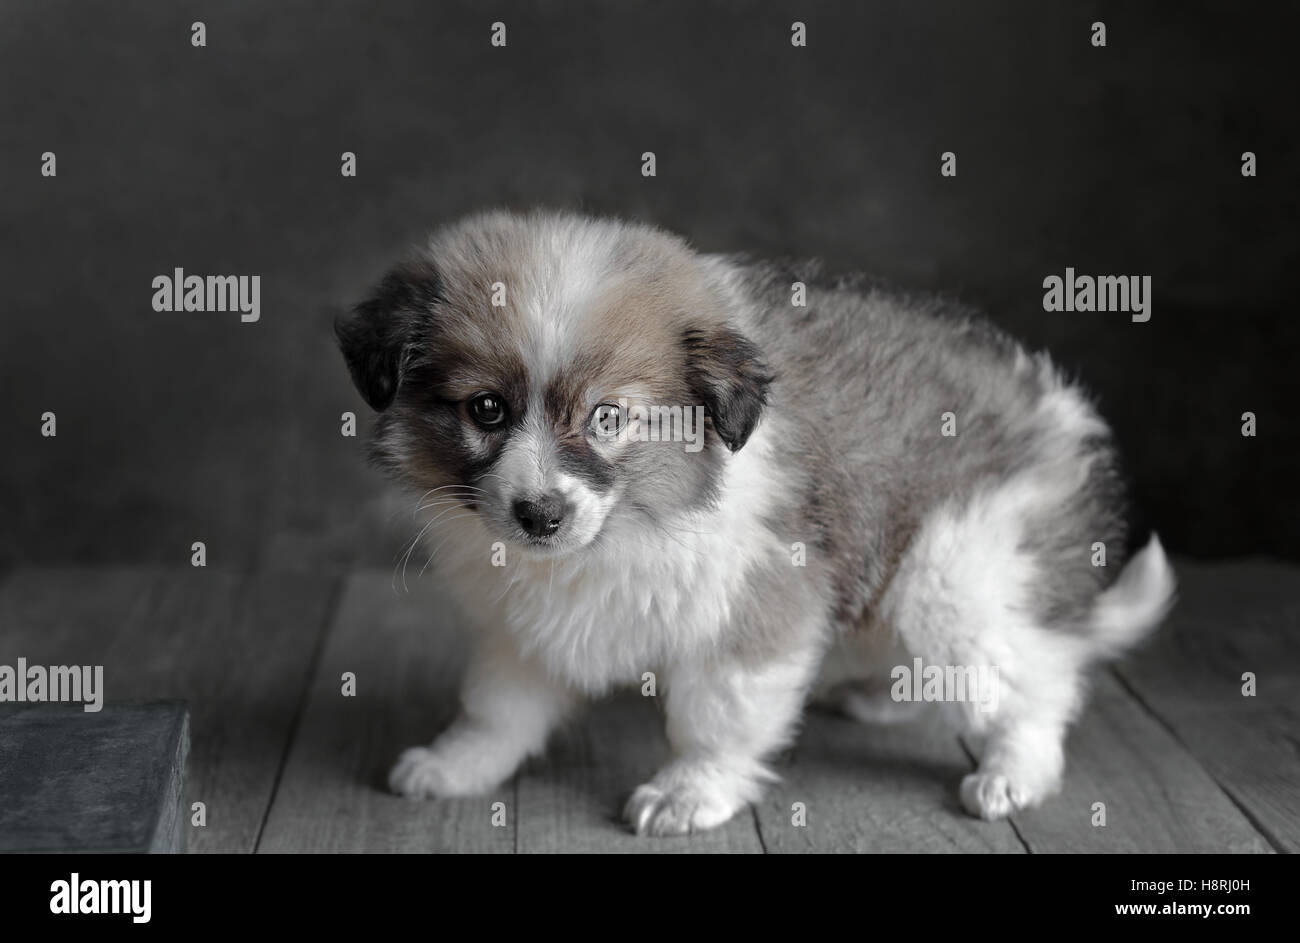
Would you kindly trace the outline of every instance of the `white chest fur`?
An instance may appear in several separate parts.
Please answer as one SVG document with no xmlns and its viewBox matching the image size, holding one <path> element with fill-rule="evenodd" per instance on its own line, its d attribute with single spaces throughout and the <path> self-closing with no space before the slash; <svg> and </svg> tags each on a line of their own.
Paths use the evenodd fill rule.
<svg viewBox="0 0 1300 943">
<path fill-rule="evenodd" d="M 645 671 L 658 671 L 675 658 L 687 657 L 715 643 L 730 622 L 736 602 L 751 590 L 746 584 L 758 562 L 788 555 L 785 545 L 762 524 L 775 480 L 762 466 L 766 450 L 757 434 L 748 447 L 730 459 L 717 508 L 679 518 L 661 527 L 627 521 L 615 523 L 591 547 L 555 560 L 528 558 L 506 546 L 503 565 L 492 567 L 487 551 L 474 555 L 459 553 L 439 568 L 465 608 L 500 624 L 514 636 L 523 651 L 540 659 L 551 673 L 584 690 L 597 692 L 621 685 L 640 685 Z M 487 547 L 482 536 L 461 545 Z"/>
</svg>

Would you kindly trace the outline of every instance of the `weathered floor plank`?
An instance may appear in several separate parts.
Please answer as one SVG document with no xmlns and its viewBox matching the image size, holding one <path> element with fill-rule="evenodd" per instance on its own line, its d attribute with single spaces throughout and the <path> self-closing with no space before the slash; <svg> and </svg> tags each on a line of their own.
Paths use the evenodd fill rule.
<svg viewBox="0 0 1300 943">
<path fill-rule="evenodd" d="M 519 852 L 632 853 L 757 853 L 763 850 L 748 809 L 719 829 L 688 836 L 665 838 L 638 838 L 621 821 L 622 806 L 636 787 L 649 779 L 669 756 L 662 720 L 652 699 L 628 692 L 590 705 L 578 718 L 555 735 L 545 757 L 530 764 L 518 778 Z"/>
<path fill-rule="evenodd" d="M 1180 565 L 1180 601 L 1157 641 L 1118 670 L 1125 685 L 1188 749 L 1277 851 L 1300 852 L 1300 568 L 1266 561 Z M 1256 695 L 1244 696 L 1243 673 L 1255 674 Z"/>
<path fill-rule="evenodd" d="M 1033 852 L 1040 853 L 1238 853 L 1271 851 L 1267 843 L 1216 784 L 1193 756 L 1133 699 L 1108 672 L 1098 675 L 1087 709 L 1067 742 L 1067 767 L 1062 791 L 1038 808 L 1014 815 L 1015 827 Z"/>
<path fill-rule="evenodd" d="M 367 570 L 347 578 L 343 596 L 316 668 L 310 694 L 257 850 L 265 852 L 511 852 L 515 849 L 515 807 L 513 781 L 491 795 L 472 799 L 412 801 L 390 794 L 385 787 L 386 774 L 402 748 L 429 742 L 452 717 L 464 654 L 454 611 L 426 582 L 411 581 L 409 594 L 393 587 L 391 573 Z M 505 802 L 505 826 L 492 826 L 492 805 Z M 356 675 L 356 696 L 343 696 L 343 673 Z"/>
<path fill-rule="evenodd" d="M 933 715 L 923 713 L 915 721 L 889 726 L 872 726 L 822 711 L 809 711 L 800 740 L 779 768 L 782 779 L 756 807 L 765 848 L 770 853 L 821 852 L 992 852 L 1021 853 L 1025 849 L 1008 823 L 984 823 L 966 816 L 958 804 L 957 785 L 972 766 L 955 736 Z M 796 825 L 796 803 L 801 803 L 807 825 Z"/>
<path fill-rule="evenodd" d="M 11 664 L 21 655 L 31 663 L 103 665 L 106 700 L 111 703 L 175 698 L 186 702 L 192 718 L 186 808 L 199 801 L 206 806 L 206 826 L 190 827 L 186 845 L 193 852 L 249 852 L 254 847 L 307 678 L 308 656 L 323 629 L 334 580 L 304 575 L 248 575 L 207 568 L 102 568 L 79 570 L 18 570 L 0 588 L 0 663 Z"/>
</svg>

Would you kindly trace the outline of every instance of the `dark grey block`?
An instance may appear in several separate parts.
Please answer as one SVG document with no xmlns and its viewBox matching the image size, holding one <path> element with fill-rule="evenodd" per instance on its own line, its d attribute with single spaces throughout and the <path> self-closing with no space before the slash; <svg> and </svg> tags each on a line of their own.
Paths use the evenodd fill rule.
<svg viewBox="0 0 1300 943">
<path fill-rule="evenodd" d="M 185 851 L 184 771 L 189 750 L 189 721 L 186 706 L 178 701 L 106 706 L 96 714 L 83 711 L 80 705 L 7 705 L 0 713 L 0 852 L 77 852 L 166 853 Z"/>
</svg>

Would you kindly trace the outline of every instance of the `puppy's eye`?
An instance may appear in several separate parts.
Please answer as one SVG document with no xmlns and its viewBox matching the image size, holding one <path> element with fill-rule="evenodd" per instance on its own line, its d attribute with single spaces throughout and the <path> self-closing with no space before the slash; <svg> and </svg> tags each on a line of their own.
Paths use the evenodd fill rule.
<svg viewBox="0 0 1300 943">
<path fill-rule="evenodd" d="M 600 438 L 611 439 L 616 437 L 623 428 L 623 410 L 616 404 L 602 403 L 593 410 L 589 420 L 589 428 L 594 435 Z"/>
<path fill-rule="evenodd" d="M 495 393 L 485 392 L 476 395 L 469 401 L 469 413 L 475 422 L 484 427 L 496 427 L 505 421 L 507 413 L 503 400 Z"/>
</svg>

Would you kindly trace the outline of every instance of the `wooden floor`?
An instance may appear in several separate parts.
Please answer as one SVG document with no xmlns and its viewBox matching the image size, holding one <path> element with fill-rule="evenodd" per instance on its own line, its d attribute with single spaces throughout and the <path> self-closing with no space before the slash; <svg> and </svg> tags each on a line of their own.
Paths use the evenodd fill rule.
<svg viewBox="0 0 1300 943">
<path fill-rule="evenodd" d="M 1180 566 L 1182 601 L 1157 643 L 1099 679 L 1091 706 L 1070 739 L 1066 789 L 1041 809 L 998 824 L 973 821 L 959 810 L 954 793 L 971 755 L 954 736 L 925 725 L 877 730 L 813 712 L 795 749 L 779 763 L 782 779 L 757 806 L 718 831 L 680 839 L 637 839 L 616 818 L 626 796 L 667 754 L 655 704 L 634 694 L 598 704 L 554 741 L 550 751 L 491 796 L 469 800 L 410 802 L 385 793 L 385 771 L 401 748 L 427 740 L 451 714 L 460 659 L 450 612 L 426 581 L 404 593 L 387 571 L 363 571 L 343 578 L 292 573 L 241 574 L 212 569 L 17 570 L 0 581 L 0 663 L 101 664 L 109 702 L 179 698 L 190 703 L 192 743 L 186 801 L 206 803 L 207 825 L 189 830 L 188 847 L 193 852 L 556 852 L 790 852 L 823 851 L 904 852 L 1263 852 L 1300 850 L 1300 568 L 1257 562 Z M 1242 696 L 1242 672 L 1256 673 L 1257 696 Z M 356 674 L 356 696 L 342 696 L 344 672 Z M 1105 803 L 1105 827 L 1093 826 L 1096 803 Z M 493 804 L 504 803 L 504 824 L 493 825 Z M 791 822 L 801 802 L 807 825 Z"/>
</svg>

